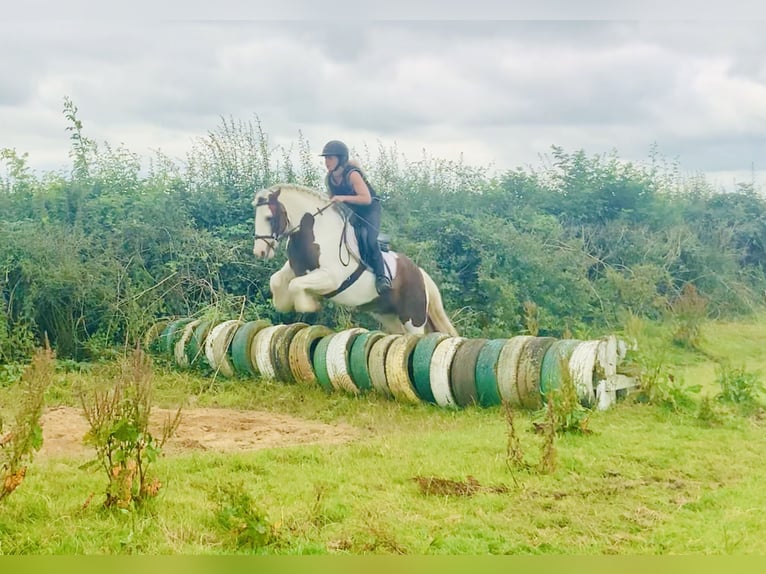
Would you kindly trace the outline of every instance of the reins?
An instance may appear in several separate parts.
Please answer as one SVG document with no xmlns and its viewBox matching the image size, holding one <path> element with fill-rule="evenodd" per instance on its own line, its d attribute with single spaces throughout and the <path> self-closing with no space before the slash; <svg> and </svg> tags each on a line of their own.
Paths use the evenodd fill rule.
<svg viewBox="0 0 766 574">
<path fill-rule="evenodd" d="M 341 213 L 344 224 L 338 248 L 338 254 L 339 260 L 345 268 L 350 264 L 352 258 L 361 264 L 361 258 L 354 255 L 348 247 L 347 232 L 349 225 L 349 214 Z M 289 217 L 285 209 L 284 212 L 286 221 L 285 230 L 281 232 L 273 232 L 267 235 L 257 234 L 253 237 L 256 240 L 260 239 L 269 242 L 272 250 L 276 251 L 279 241 L 285 237 L 289 237 L 296 230 L 300 227 L 300 223 L 291 226 Z M 312 217 L 320 215 L 329 208 L 334 205 L 334 202 L 330 202 L 313 212 Z M 342 249 L 345 244 L 348 257 L 347 261 L 343 262 Z M 363 222 L 369 225 L 369 221 L 356 213 L 352 213 Z M 269 203 L 265 201 L 256 205 L 256 208 L 265 205 Z"/>
</svg>

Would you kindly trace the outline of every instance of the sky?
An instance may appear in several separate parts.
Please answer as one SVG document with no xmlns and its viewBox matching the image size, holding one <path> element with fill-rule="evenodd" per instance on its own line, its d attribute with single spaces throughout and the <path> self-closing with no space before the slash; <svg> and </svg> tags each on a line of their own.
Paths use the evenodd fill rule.
<svg viewBox="0 0 766 574">
<path fill-rule="evenodd" d="M 153 10 L 142 0 L 119 12 L 80 0 L 28 0 L 0 20 L 0 147 L 28 154 L 28 164 L 37 171 L 68 169 L 70 142 L 62 106 L 66 96 L 76 104 L 86 137 L 148 157 L 158 150 L 182 163 L 196 141 L 219 126 L 222 118 L 259 122 L 274 146 L 295 147 L 302 136 L 317 154 L 328 139 L 341 139 L 354 149 L 386 147 L 414 161 L 424 156 L 462 162 L 494 172 L 541 166 L 554 144 L 570 152 L 582 149 L 591 156 L 614 151 L 628 161 L 647 162 L 652 147 L 687 174 L 703 173 L 715 185 L 730 188 L 737 182 L 752 182 L 766 192 L 766 42 L 763 20 L 728 4 L 727 12 L 699 16 L 693 5 L 673 14 L 650 5 L 646 13 L 608 11 L 598 2 L 576 12 L 509 12 L 508 3 L 478 1 L 469 14 L 465 4 L 431 2 L 389 5 L 392 10 L 362 13 L 358 3 L 284 1 L 255 11 L 253 3 L 164 0 Z"/>
</svg>

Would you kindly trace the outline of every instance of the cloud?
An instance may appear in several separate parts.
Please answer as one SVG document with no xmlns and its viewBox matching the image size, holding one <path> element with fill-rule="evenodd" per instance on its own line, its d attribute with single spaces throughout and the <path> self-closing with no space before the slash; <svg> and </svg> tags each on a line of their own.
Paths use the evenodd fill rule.
<svg viewBox="0 0 766 574">
<path fill-rule="evenodd" d="M 142 155 L 161 146 L 179 157 L 225 117 L 248 121 L 258 117 L 274 142 L 289 146 L 301 132 L 318 150 L 326 139 L 346 138 L 352 146 L 396 146 L 409 156 L 426 150 L 432 155 L 505 169 L 535 162 L 554 144 L 598 154 L 613 149 L 629 159 L 646 159 L 651 143 L 679 157 L 687 169 L 735 172 L 761 160 L 766 129 L 766 39 L 755 22 L 465 21 L 361 21 L 340 16 L 318 20 L 163 20 L 28 21 L 0 23 L 0 77 L 13 80 L 0 83 L 0 146 L 29 151 L 32 165 L 45 167 L 67 163 L 68 138 L 61 109 L 66 95 L 77 104 L 88 136 L 121 144 Z"/>
</svg>

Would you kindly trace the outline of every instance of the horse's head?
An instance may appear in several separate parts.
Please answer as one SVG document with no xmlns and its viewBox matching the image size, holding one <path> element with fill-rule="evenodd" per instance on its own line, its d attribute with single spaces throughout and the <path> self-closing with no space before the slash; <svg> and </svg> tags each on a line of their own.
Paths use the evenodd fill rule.
<svg viewBox="0 0 766 574">
<path fill-rule="evenodd" d="M 253 252 L 257 258 L 273 258 L 279 241 L 287 233 L 289 225 L 286 207 L 278 200 L 281 189 L 272 190 L 272 188 L 262 190 L 256 193 L 253 203 L 254 209 L 254 224 L 255 238 Z"/>
</svg>

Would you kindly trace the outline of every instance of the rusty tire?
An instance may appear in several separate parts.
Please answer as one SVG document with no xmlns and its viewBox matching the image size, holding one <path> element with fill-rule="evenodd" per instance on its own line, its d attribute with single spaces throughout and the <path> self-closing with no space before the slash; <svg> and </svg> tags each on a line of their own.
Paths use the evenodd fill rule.
<svg viewBox="0 0 766 574">
<path fill-rule="evenodd" d="M 412 369 L 412 354 L 421 337 L 411 334 L 406 334 L 393 341 L 388 350 L 385 360 L 385 371 L 389 389 L 397 400 L 416 404 L 422 402 L 417 394 L 414 387 Z"/>
<path fill-rule="evenodd" d="M 274 366 L 277 380 L 286 383 L 294 383 L 295 380 L 290 369 L 289 356 L 290 345 L 294 337 L 302 330 L 308 327 L 308 323 L 297 322 L 288 325 L 276 334 L 271 344 L 272 362 Z"/>
<path fill-rule="evenodd" d="M 521 405 L 529 409 L 539 409 L 542 405 L 542 397 L 540 386 L 542 362 L 545 354 L 557 339 L 550 337 L 535 337 L 523 347 L 519 363 L 517 382 Z"/>
<path fill-rule="evenodd" d="M 313 386 L 319 384 L 315 372 L 313 361 L 314 354 L 320 339 L 333 333 L 331 329 L 322 325 L 314 325 L 301 330 L 291 340 L 288 354 L 290 371 L 293 378 L 298 384 Z"/>
<path fill-rule="evenodd" d="M 362 328 L 352 328 L 338 332 L 332 339 L 328 346 L 327 353 L 327 366 L 328 376 L 333 388 L 337 391 L 342 390 L 355 395 L 359 393 L 359 389 L 351 377 L 349 357 L 351 348 L 356 337 L 361 334 L 368 331 Z"/>
<path fill-rule="evenodd" d="M 510 338 L 503 347 L 498 358 L 497 372 L 498 388 L 502 401 L 510 403 L 514 408 L 522 405 L 518 387 L 518 378 L 519 362 L 524 346 L 535 337 L 527 335 L 523 335 Z"/>
<path fill-rule="evenodd" d="M 373 388 L 379 393 L 386 397 L 390 398 L 394 397 L 388 385 L 385 366 L 387 353 L 392 343 L 402 335 L 396 334 L 388 334 L 376 341 L 371 348 L 368 360 L 368 367 Z"/>
</svg>

